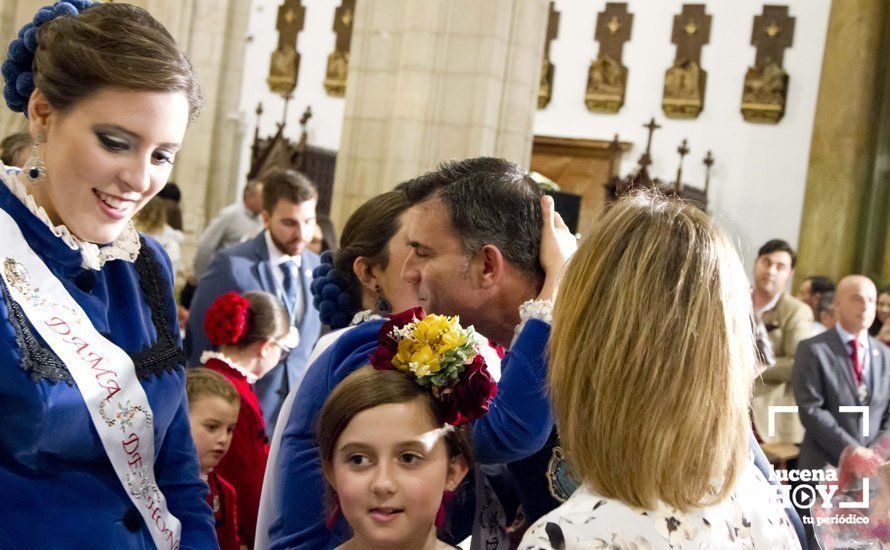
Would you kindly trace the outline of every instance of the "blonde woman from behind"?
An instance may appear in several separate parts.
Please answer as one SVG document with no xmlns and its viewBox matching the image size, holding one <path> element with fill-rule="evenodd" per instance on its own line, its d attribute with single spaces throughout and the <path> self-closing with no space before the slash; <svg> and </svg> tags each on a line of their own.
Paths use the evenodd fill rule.
<svg viewBox="0 0 890 550">
<path fill-rule="evenodd" d="M 650 194 L 639 194 L 619 200 L 598 221 L 583 241 L 564 275 L 559 294 L 573 299 L 557 301 L 554 311 L 549 382 L 552 400 L 562 443 L 582 485 L 564 504 L 538 521 L 524 536 L 520 549 L 617 547 L 652 548 L 800 548 L 798 539 L 772 487 L 754 465 L 748 449 L 750 387 L 755 365 L 749 286 L 737 254 L 726 237 L 703 212 L 690 205 Z"/>
</svg>

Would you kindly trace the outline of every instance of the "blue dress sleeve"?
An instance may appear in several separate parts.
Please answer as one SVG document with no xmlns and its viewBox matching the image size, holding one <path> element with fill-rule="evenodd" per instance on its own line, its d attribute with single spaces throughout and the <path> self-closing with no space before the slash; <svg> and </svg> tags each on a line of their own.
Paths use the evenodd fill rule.
<svg viewBox="0 0 890 550">
<path fill-rule="evenodd" d="M 289 418 L 282 434 L 273 480 L 276 485 L 275 498 L 269 532 L 270 550 L 297 549 L 314 550 L 334 548 L 348 538 L 347 526 L 341 517 L 333 532 L 325 527 L 326 502 L 324 481 L 316 434 L 317 415 L 333 388 L 347 376 L 368 362 L 368 358 L 376 347 L 376 335 L 383 321 L 367 321 L 341 337 L 310 366 L 299 387 Z"/>
<path fill-rule="evenodd" d="M 330 533 L 324 526 L 324 484 L 321 472 L 321 463 L 315 436 L 314 421 L 329 392 L 329 363 L 316 361 L 308 370 L 298 390 L 293 407 L 282 435 L 274 480 L 278 487 L 276 495 L 278 501 L 274 503 L 274 515 L 269 531 L 270 546 L 272 550 L 283 548 L 327 548 L 332 546 Z"/>
<path fill-rule="evenodd" d="M 474 451 L 478 462 L 484 464 L 503 464 L 526 458 L 538 451 L 545 445 L 555 423 L 546 390 L 547 357 L 546 348 L 550 333 L 550 324 L 531 318 L 525 326 L 502 364 L 502 375 L 499 383 L 498 394 L 491 404 L 488 413 L 473 424 Z"/>
</svg>

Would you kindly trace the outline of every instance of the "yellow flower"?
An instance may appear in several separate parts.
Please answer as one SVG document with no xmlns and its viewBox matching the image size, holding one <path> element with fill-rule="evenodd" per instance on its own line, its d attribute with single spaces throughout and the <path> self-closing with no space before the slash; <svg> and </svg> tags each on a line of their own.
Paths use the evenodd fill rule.
<svg viewBox="0 0 890 550">
<path fill-rule="evenodd" d="M 433 344 L 440 338 L 441 334 L 450 329 L 450 318 L 438 315 L 431 315 L 418 322 L 415 328 L 414 335 L 418 341 Z"/>
<path fill-rule="evenodd" d="M 408 370 L 408 364 L 411 360 L 412 356 L 414 353 L 414 342 L 408 339 L 399 340 L 398 347 L 398 351 L 392 361 L 393 365 L 399 370 L 404 372 Z"/>
<path fill-rule="evenodd" d="M 441 354 L 445 352 L 465 345 L 467 341 L 467 337 L 464 332 L 452 327 L 441 335 L 440 344 L 437 351 Z"/>
<path fill-rule="evenodd" d="M 410 362 L 420 365 L 428 364 L 435 359 L 435 355 L 433 351 L 429 345 L 424 345 L 420 347 L 415 349 L 413 354 L 411 355 Z"/>
</svg>

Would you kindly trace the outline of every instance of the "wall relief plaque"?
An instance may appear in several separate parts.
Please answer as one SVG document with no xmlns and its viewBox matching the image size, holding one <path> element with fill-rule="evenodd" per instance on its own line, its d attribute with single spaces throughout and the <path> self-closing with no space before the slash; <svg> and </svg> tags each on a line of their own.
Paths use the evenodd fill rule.
<svg viewBox="0 0 890 550">
<path fill-rule="evenodd" d="M 785 49 L 792 46 L 795 18 L 788 15 L 788 6 L 765 5 L 762 14 L 754 18 L 751 43 L 757 48 L 755 64 L 747 70 L 744 82 L 741 110 L 745 121 L 776 124 L 784 116 L 789 80 L 789 76 L 783 67 L 783 57 Z"/>
<path fill-rule="evenodd" d="M 627 12 L 627 3 L 606 3 L 606 9 L 598 15 L 595 36 L 600 45 L 598 56 L 589 69 L 585 102 L 589 111 L 602 113 L 617 113 L 623 105 L 627 83 L 628 69 L 622 64 L 623 46 L 630 39 L 633 15 Z"/>
<path fill-rule="evenodd" d="M 662 107 L 667 117 L 674 118 L 696 118 L 703 110 L 707 73 L 701 66 L 701 52 L 704 45 L 708 43 L 710 34 L 711 16 L 705 13 L 705 6 L 701 4 L 685 4 L 680 15 L 674 16 L 672 41 L 676 46 L 676 53 L 673 65 L 666 71 L 664 85 Z"/>
</svg>

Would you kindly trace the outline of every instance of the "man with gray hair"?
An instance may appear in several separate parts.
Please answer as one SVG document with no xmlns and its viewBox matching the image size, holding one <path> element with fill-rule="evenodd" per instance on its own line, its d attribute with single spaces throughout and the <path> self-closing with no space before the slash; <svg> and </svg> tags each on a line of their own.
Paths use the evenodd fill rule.
<svg viewBox="0 0 890 550">
<path fill-rule="evenodd" d="M 264 184 L 259 180 L 251 180 L 246 185 L 242 194 L 242 200 L 223 208 L 219 213 L 208 225 L 200 239 L 194 262 L 194 276 L 199 279 L 204 273 L 218 251 L 230 247 L 256 235 L 264 227 L 261 215 L 263 208 L 262 189 Z"/>
</svg>

